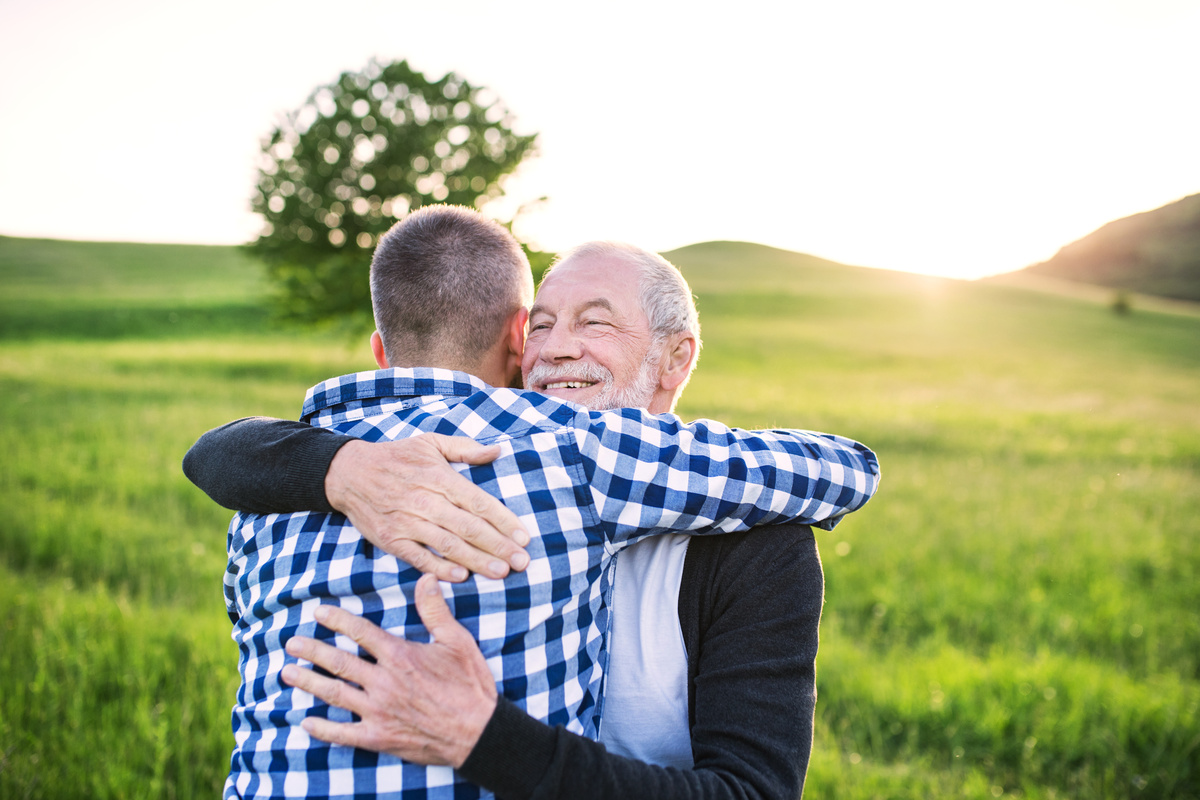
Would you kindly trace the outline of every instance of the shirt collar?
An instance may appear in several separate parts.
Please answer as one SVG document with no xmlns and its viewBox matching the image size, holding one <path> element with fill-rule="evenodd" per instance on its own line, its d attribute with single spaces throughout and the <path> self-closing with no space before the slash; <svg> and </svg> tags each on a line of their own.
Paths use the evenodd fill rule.
<svg viewBox="0 0 1200 800">
<path fill-rule="evenodd" d="M 327 380 L 310 388 L 306 395 L 301 415 L 303 419 L 328 408 L 350 402 L 386 398 L 420 397 L 427 396 L 462 397 L 491 388 L 487 383 L 475 376 L 462 372 L 438 368 L 393 368 L 349 374 Z"/>
</svg>

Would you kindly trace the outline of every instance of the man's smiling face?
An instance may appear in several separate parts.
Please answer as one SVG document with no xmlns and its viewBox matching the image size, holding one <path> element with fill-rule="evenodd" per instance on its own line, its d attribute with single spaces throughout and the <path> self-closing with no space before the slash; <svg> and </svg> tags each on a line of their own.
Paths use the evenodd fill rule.
<svg viewBox="0 0 1200 800">
<path fill-rule="evenodd" d="M 653 340 L 648 321 L 639 301 L 640 271 L 633 265 L 610 256 L 584 256 L 557 266 L 544 281 L 531 310 L 522 366 L 526 388 L 598 409 L 628 406 L 646 406 L 658 387 L 658 360 L 651 351 Z"/>
</svg>

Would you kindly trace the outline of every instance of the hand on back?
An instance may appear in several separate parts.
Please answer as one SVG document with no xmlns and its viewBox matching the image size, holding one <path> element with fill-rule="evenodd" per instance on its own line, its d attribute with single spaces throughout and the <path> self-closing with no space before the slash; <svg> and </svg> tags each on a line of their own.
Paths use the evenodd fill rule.
<svg viewBox="0 0 1200 800">
<path fill-rule="evenodd" d="M 332 506 L 345 514 L 368 541 L 426 573 L 435 573 L 440 580 L 462 582 L 472 571 L 494 578 L 503 578 L 511 568 L 523 571 L 530 559 L 522 548 L 530 539 L 515 514 L 451 467 L 449 461 L 488 464 L 500 454 L 497 446 L 485 447 L 465 437 L 427 434 L 390 442 L 351 441 L 340 449 L 330 465 L 325 482 L 326 494 Z"/>
</svg>

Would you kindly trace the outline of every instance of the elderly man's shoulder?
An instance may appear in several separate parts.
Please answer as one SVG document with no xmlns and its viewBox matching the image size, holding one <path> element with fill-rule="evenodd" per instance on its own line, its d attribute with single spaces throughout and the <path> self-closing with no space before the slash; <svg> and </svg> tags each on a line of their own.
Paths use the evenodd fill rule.
<svg viewBox="0 0 1200 800">
<path fill-rule="evenodd" d="M 662 427 L 675 428 L 683 424 L 680 418 L 671 413 L 653 414 L 641 408 L 623 408 L 595 410 L 565 399 L 532 391 L 513 388 L 488 387 L 465 397 L 458 407 L 464 412 L 475 413 L 488 418 L 505 419 L 518 426 L 519 422 L 582 427 L 620 426 L 622 419 L 643 427 Z"/>
<path fill-rule="evenodd" d="M 712 536 L 694 536 L 689 544 L 685 582 L 693 586 L 702 586 L 712 593 L 712 608 L 716 610 L 748 602 L 782 603 L 793 608 L 807 607 L 819 609 L 823 601 L 824 586 L 823 571 L 816 539 L 810 526 L 788 523 L 776 525 L 764 525 L 745 531 Z M 774 595 L 779 587 L 787 587 L 787 596 L 763 597 L 768 593 Z"/>
</svg>

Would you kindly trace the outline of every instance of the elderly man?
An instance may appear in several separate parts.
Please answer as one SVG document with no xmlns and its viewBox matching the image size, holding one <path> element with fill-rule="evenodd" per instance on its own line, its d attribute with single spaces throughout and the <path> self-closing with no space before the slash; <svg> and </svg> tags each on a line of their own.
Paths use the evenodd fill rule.
<svg viewBox="0 0 1200 800">
<path fill-rule="evenodd" d="M 736 605 L 736 598 L 722 598 L 717 604 L 692 596 L 703 580 L 717 580 L 717 589 L 738 589 L 736 579 L 719 575 L 721 560 L 718 556 L 691 558 L 686 540 L 662 536 L 654 548 L 629 547 L 638 538 L 670 528 L 704 530 L 792 517 L 830 527 L 837 515 L 860 505 L 874 489 L 876 469 L 870 452 L 839 439 L 795 433 L 747 434 L 708 424 L 684 426 L 674 417 L 651 417 L 638 413 L 574 415 L 570 428 L 583 465 L 582 485 L 573 485 L 574 492 L 554 498 L 535 473 L 546 472 L 545 449 L 523 441 L 511 428 L 528 429 L 532 419 L 536 426 L 570 406 L 543 398 L 535 403 L 530 395 L 482 390 L 456 404 L 443 397 L 406 399 L 410 393 L 376 406 L 381 383 L 394 392 L 397 376 L 376 376 L 339 381 L 332 401 L 328 391 L 311 394 L 306 407 L 322 424 L 363 435 L 407 435 L 424 429 L 496 434 L 503 443 L 501 456 L 481 474 L 482 466 L 471 471 L 473 476 L 496 475 L 482 484 L 517 506 L 530 505 L 522 519 L 539 533 L 529 544 L 534 559 L 524 577 L 529 589 L 535 586 L 544 564 L 585 575 L 586 581 L 570 590 L 578 607 L 587 604 L 589 624 L 565 629 L 559 620 L 548 628 L 559 631 L 560 641 L 571 640 L 573 650 L 564 646 L 562 661 L 546 666 L 544 647 L 547 643 L 545 623 L 532 624 L 530 631 L 504 630 L 502 635 L 488 638 L 481 605 L 498 593 L 479 590 L 485 579 L 454 587 L 455 610 L 473 637 L 481 639 L 485 654 L 463 651 L 464 632 L 447 618 L 435 595 L 417 594 L 416 607 L 429 619 L 438 644 L 425 646 L 426 650 L 454 645 L 456 662 L 465 667 L 447 677 L 459 680 L 459 687 L 446 693 L 449 702 L 464 697 L 482 699 L 457 705 L 464 711 L 441 742 L 389 739 L 309 718 L 304 724 L 305 729 L 335 740 L 365 744 L 413 759 L 462 767 L 464 774 L 506 796 L 544 792 L 576 795 L 571 787 L 581 774 L 577 767 L 589 765 L 591 791 L 607 786 L 612 793 L 628 794 L 631 784 L 646 792 L 652 784 L 661 786 L 656 796 L 711 789 L 715 795 L 734 781 L 746 781 L 745 791 L 778 790 L 798 794 L 799 782 L 772 783 L 772 776 L 755 776 L 721 762 L 721 743 L 706 750 L 704 736 L 718 743 L 724 734 L 727 748 L 739 750 L 732 742 L 753 734 L 757 719 L 767 740 L 775 734 L 770 707 L 777 703 L 789 708 L 795 701 L 793 687 L 771 685 L 777 667 L 790 668 L 799 676 L 808 675 L 807 693 L 799 691 L 800 719 L 786 718 L 783 725 L 803 728 L 811 722 L 811 658 L 815 653 L 815 627 L 819 609 L 819 564 L 816 571 L 816 602 L 805 609 L 811 631 L 810 653 L 762 653 L 765 662 L 751 658 L 755 643 L 779 633 L 768 623 L 760 626 L 752 613 L 730 615 L 727 606 Z M 585 247 L 566 259 L 548 278 L 530 317 L 529 336 L 522 365 L 527 385 L 561 397 L 602 407 L 637 403 L 658 411 L 670 408 L 690 373 L 698 341 L 691 329 L 672 330 L 680 296 L 688 297 L 685 284 L 682 292 L 652 281 L 656 263 L 669 282 L 683 282 L 666 263 L 633 249 L 604 245 Z M 275 564 L 262 567 L 261 539 L 277 547 L 296 533 L 295 524 L 236 519 L 231 534 L 231 594 L 238 608 L 235 621 L 245 626 L 243 670 L 249 686 L 269 685 L 267 699 L 253 698 L 274 713 L 297 700 L 257 665 L 263 660 L 271 662 L 284 639 L 307 628 L 303 609 L 312 600 L 348 604 L 348 597 L 333 592 L 318 597 L 308 593 L 296 601 L 292 584 L 283 590 L 260 578 L 268 573 L 277 584 Z M 291 680 L 361 713 L 368 727 L 380 709 L 373 705 L 396 676 L 388 671 L 390 655 L 407 659 L 404 643 L 389 644 L 383 633 L 362 623 L 334 614 L 322 616 L 326 623 L 351 633 L 381 660 L 376 668 L 306 640 L 294 640 L 288 650 L 336 668 L 338 673 L 358 682 L 365 691 L 345 689 L 304 671 L 289 668 Z M 491 674 L 499 679 L 505 694 L 543 720 L 564 722 L 568 731 L 594 733 L 596 692 L 604 663 L 602 650 L 590 647 L 592 632 L 604 634 L 607 621 L 606 557 L 628 546 L 618 569 L 617 608 L 612 632 L 614 657 L 606 695 L 605 726 L 620 728 L 623 715 L 632 754 L 688 765 L 694 751 L 696 772 L 685 773 L 622 762 L 564 732 L 550 730 L 515 712 L 517 706 L 497 700 Z M 752 541 L 764 531 L 757 531 L 723 548 L 736 558 L 742 544 L 750 543 L 746 565 L 757 570 L 748 583 L 756 584 L 796 576 Z M 500 365 L 510 364 L 519 347 L 512 322 L 525 319 L 518 313 L 504 325 L 506 345 L 489 349 L 490 356 L 470 365 L 493 383 L 508 379 Z M 587 551 L 586 566 L 550 556 L 556 535 L 570 541 L 573 527 L 583 529 L 582 542 Z M 808 750 L 794 742 L 780 752 L 767 745 L 765 758 L 743 757 L 743 763 L 768 773 L 789 771 L 777 761 Z M 514 745 L 506 730 L 522 730 L 530 737 L 519 748 L 520 762 L 497 769 L 497 754 Z M 377 564 L 367 563 L 354 591 L 369 596 L 387 594 L 374 584 L 383 570 Z M 665 667 L 665 693 L 659 703 L 635 696 L 640 682 L 660 677 Z M 721 697 L 721 687 L 741 683 L 741 688 L 725 697 L 735 708 L 724 718 L 701 700 Z M 372 339 L 381 367 L 397 359 L 388 355 L 388 325 L 380 323 L 381 333 Z M 285 632 L 270 641 L 257 641 L 251 631 L 264 615 L 285 620 L 270 619 L 268 629 Z M 298 618 L 290 608 L 272 607 L 258 599 L 273 594 L 277 598 L 287 595 L 300 610 Z M 514 596 L 500 591 L 507 625 L 514 617 L 532 620 L 533 614 L 513 614 Z M 384 601 L 374 615 L 387 627 L 401 628 L 405 617 L 388 619 L 389 605 Z M 446 412 L 446 407 L 490 410 L 486 421 Z M 654 645 L 648 655 L 662 664 L 637 666 L 632 661 L 648 643 Z M 639 598 L 643 592 L 650 622 L 643 614 L 640 627 L 664 632 L 666 639 L 638 628 Z M 771 694 L 756 697 L 747 663 L 760 670 L 761 687 Z M 242 698 L 243 712 L 254 731 L 263 718 Z M 271 749 L 266 764 L 290 760 L 287 747 Z M 578 519 L 562 515 L 563 502 L 591 512 Z M 385 248 L 382 242 L 373 267 L 373 293 L 379 320 L 381 298 L 375 294 L 375 274 Z M 252 792 L 259 785 L 231 774 L 231 785 Z M 322 531 L 333 528 L 344 538 L 347 526 L 326 519 L 318 527 Z M 514 645 L 523 657 L 516 671 L 505 655 Z M 744 454 L 765 448 L 772 453 L 764 462 L 757 456 L 743 463 Z M 535 663 L 531 668 L 527 642 L 532 634 L 541 644 L 533 652 Z M 521 610 L 531 610 L 526 591 L 514 595 Z M 781 529 L 772 532 L 777 542 L 798 538 Z M 378 783 L 386 768 L 375 765 L 376 772 L 362 779 Z M 550 691 L 530 696 L 529 684 L 548 685 Z M 571 702 L 552 701 L 548 707 L 541 698 L 545 694 L 557 694 Z M 653 720 L 648 730 L 638 723 L 639 712 Z M 314 529 L 311 517 L 298 524 L 300 532 Z M 239 747 L 253 738 L 254 750 L 264 737 L 240 737 Z M 779 594 L 800 591 L 783 580 Z M 256 759 L 254 751 L 240 754 L 247 766 Z M 619 678 L 618 663 L 629 661 L 627 675 Z M 819 457 L 820 478 L 813 475 L 813 456 Z M 470 404 L 476 395 L 488 396 L 478 407 Z M 425 786 L 437 778 L 431 773 L 421 774 Z M 420 409 L 421 423 L 410 419 L 412 409 Z M 355 585 L 354 564 L 349 566 L 349 585 Z M 545 578 L 551 585 L 562 582 L 563 575 Z M 599 440 L 593 459 L 589 436 Z M 292 774 L 270 775 L 286 784 Z M 369 561 L 380 556 L 367 553 L 355 557 Z M 304 572 L 299 584 L 315 585 Z M 629 597 L 628 611 L 621 607 L 621 597 Z M 374 607 L 374 600 L 364 605 L 349 604 L 357 608 Z M 538 454 L 536 458 L 522 460 L 522 453 Z M 690 585 L 685 575 L 688 569 L 695 573 Z M 396 599 L 397 606 L 406 610 L 409 604 Z M 786 498 L 776 488 L 787 484 Z M 346 773 L 359 780 L 359 769 Z M 338 771 L 329 765 L 327 779 Z M 410 646 L 421 659 L 420 646 Z M 310 754 L 305 755 L 305 765 L 312 765 Z M 651 579 L 665 591 L 651 588 Z M 306 773 L 306 791 L 313 788 Z M 546 504 L 539 517 L 537 503 Z M 555 458 L 564 458 L 561 445 Z M 692 719 L 689 746 L 688 716 Z M 538 428 L 534 436 L 549 432 Z M 564 418 L 552 422 L 562 427 Z M 235 753 L 235 773 L 240 755 Z M 698 653 L 703 640 L 706 652 Z"/>
</svg>

